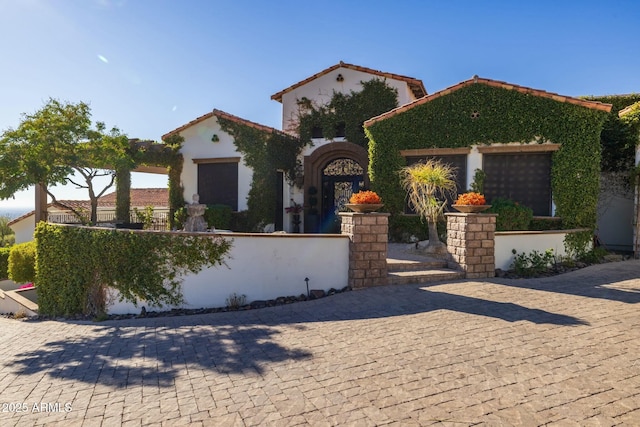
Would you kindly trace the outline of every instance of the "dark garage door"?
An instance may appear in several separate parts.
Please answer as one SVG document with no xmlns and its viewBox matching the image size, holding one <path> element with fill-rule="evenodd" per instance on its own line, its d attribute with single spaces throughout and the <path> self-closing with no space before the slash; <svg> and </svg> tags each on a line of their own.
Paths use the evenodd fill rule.
<svg viewBox="0 0 640 427">
<path fill-rule="evenodd" d="M 519 153 L 517 154 L 484 154 L 483 159 L 483 169 L 486 174 L 484 186 L 485 196 L 488 202 L 497 197 L 508 198 L 533 209 L 534 215 L 541 216 L 551 216 L 551 173 L 552 153 Z"/>
</svg>

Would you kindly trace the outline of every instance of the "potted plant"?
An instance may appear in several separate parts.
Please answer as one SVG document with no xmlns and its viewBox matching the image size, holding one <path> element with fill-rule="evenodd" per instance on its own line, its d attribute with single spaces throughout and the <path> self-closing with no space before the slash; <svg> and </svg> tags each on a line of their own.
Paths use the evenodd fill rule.
<svg viewBox="0 0 640 427">
<path fill-rule="evenodd" d="M 300 218 L 300 214 L 303 210 L 303 206 L 297 203 L 292 199 L 290 199 L 291 205 L 285 208 L 286 213 L 292 214 L 292 218 L 293 232 L 296 233 L 300 233 L 300 225 L 301 221 Z"/>
<path fill-rule="evenodd" d="M 352 194 L 349 201 L 345 206 L 355 212 L 364 213 L 373 212 L 383 207 L 382 200 L 374 191 L 360 191 L 360 192 Z"/>
<path fill-rule="evenodd" d="M 475 213 L 483 211 L 490 208 L 492 206 L 486 204 L 485 196 L 477 192 L 473 192 L 471 191 L 466 193 L 459 195 L 456 201 L 452 206 L 455 209 L 461 212 L 466 213 Z"/>
</svg>

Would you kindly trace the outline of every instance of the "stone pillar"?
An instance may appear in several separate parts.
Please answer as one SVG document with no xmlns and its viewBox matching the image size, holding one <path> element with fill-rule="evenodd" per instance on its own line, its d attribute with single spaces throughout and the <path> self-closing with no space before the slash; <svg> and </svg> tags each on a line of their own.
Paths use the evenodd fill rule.
<svg viewBox="0 0 640 427">
<path fill-rule="evenodd" d="M 350 237 L 349 263 L 349 285 L 353 289 L 362 288 L 387 284 L 387 268 L 388 228 L 389 213 L 368 213 L 340 212 L 341 222 L 341 233 Z"/>
<path fill-rule="evenodd" d="M 480 278 L 489 278 L 495 276 L 495 231 L 497 214 L 465 213 L 446 213 L 447 223 L 447 249 L 452 258 L 451 267 L 464 271 L 467 279 Z"/>
</svg>

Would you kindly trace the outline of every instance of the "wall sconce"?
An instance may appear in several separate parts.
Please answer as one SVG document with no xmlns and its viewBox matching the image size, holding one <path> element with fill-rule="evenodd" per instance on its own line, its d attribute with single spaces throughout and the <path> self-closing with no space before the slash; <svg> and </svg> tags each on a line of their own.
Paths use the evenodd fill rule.
<svg viewBox="0 0 640 427">
<path fill-rule="evenodd" d="M 342 74 L 338 74 L 337 79 L 336 77 L 336 81 L 341 82 L 345 81 L 344 80 L 344 76 L 343 78 Z"/>
</svg>

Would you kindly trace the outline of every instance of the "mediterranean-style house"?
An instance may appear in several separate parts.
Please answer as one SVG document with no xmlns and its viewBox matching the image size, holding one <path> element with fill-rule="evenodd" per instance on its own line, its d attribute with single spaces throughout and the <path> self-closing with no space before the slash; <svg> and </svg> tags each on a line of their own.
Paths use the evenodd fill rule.
<svg viewBox="0 0 640 427">
<path fill-rule="evenodd" d="M 225 119 L 267 132 L 281 132 L 295 136 L 300 99 L 306 99 L 317 105 L 327 104 L 334 93 L 348 94 L 362 90 L 362 83 L 374 79 L 384 80 L 387 85 L 397 90 L 398 104 L 403 106 L 428 94 L 421 80 L 346 63 L 340 62 L 276 93 L 270 97 L 282 104 L 282 131 L 255 123 L 216 109 L 164 135 L 163 139 L 178 133 L 185 139 L 180 150 L 185 160 L 181 178 L 186 200 L 190 200 L 192 194 L 199 194 L 201 204 L 227 204 L 237 211 L 247 210 L 247 198 L 251 187 L 253 170 L 244 162 L 244 156 L 235 145 L 233 136 L 222 129 L 218 119 Z M 300 186 L 287 184 L 283 173 L 278 173 L 277 192 L 279 208 L 273 217 L 273 227 L 277 230 L 293 231 L 293 227 L 285 210 L 293 202 L 309 207 L 310 189 L 315 187 L 317 203 L 318 218 L 311 218 L 306 214 L 302 229 L 306 232 L 315 232 L 320 230 L 319 222 L 332 222 L 336 213 L 347 200 L 354 190 L 368 185 L 368 154 L 367 149 L 347 141 L 339 131 L 333 139 L 326 139 L 319 135 L 314 135 L 312 146 L 307 146 L 301 154 L 300 162 L 303 169 L 303 181 Z"/>
<path fill-rule="evenodd" d="M 587 212 L 584 218 L 578 218 L 595 205 L 587 199 L 596 199 L 600 149 L 599 138 L 605 116 L 612 108 L 611 104 L 561 95 L 477 76 L 429 95 L 422 81 L 415 78 L 340 62 L 273 94 L 270 98 L 282 104 L 282 129 L 276 129 L 215 109 L 163 135 L 164 142 L 180 136 L 179 154 L 181 166 L 169 181 L 181 187 L 184 203 L 189 203 L 197 193 L 201 204 L 226 205 L 236 212 L 261 210 L 258 224 L 261 230 L 315 233 L 339 232 L 339 215 L 353 192 L 371 187 L 383 196 L 385 210 L 395 215 L 412 215 L 405 202 L 397 172 L 403 166 L 429 158 L 439 159 L 456 167 L 458 192 L 467 191 L 479 170 L 484 173 L 484 191 L 486 198 L 507 197 L 533 209 L 534 215 L 541 217 L 561 216 L 574 227 L 595 228 L 595 213 Z M 336 122 L 336 100 L 353 99 L 377 84 L 393 93 L 393 106 L 386 102 L 380 112 L 371 114 L 369 109 L 351 122 Z M 293 157 L 295 162 L 260 163 L 255 157 Z M 21 218 L 11 224 L 28 234 L 35 221 Z M 53 206 L 48 219 L 61 221 L 61 211 Z M 572 202 L 569 196 L 588 188 L 587 195 Z M 632 234 L 632 224 L 624 224 L 627 228 L 615 234 Z M 165 204 L 167 210 L 179 208 L 175 200 Z M 147 206 L 136 201 L 133 193 L 131 208 Z M 164 165 L 153 170 L 164 174 L 168 171 Z M 585 210 L 580 211 L 578 206 L 586 199 Z M 354 134 L 354 123 L 360 133 Z M 152 202 L 156 210 L 163 208 Z"/>
<path fill-rule="evenodd" d="M 374 152 L 346 139 L 340 128 L 329 139 L 314 130 L 310 144 L 303 147 L 298 159 L 300 171 L 294 183 L 286 179 L 285 171 L 279 171 L 275 184 L 276 209 L 268 229 L 294 231 L 294 225 L 286 208 L 293 203 L 304 206 L 301 228 L 302 232 L 335 232 L 334 221 L 338 212 L 354 191 L 369 187 L 369 170 L 373 162 L 398 161 L 408 164 L 430 157 L 436 157 L 454 165 L 458 171 L 458 191 L 465 191 L 472 182 L 476 169 L 486 171 L 485 191 L 488 197 L 501 196 L 509 197 L 531 207 L 537 216 L 552 216 L 557 212 L 551 183 L 554 153 L 568 154 L 575 147 L 570 144 L 562 151 L 564 141 L 534 134 L 539 121 L 549 128 L 549 118 L 560 124 L 556 128 L 575 125 L 577 129 L 587 122 L 593 132 L 589 136 L 600 132 L 602 113 L 610 111 L 612 105 L 557 94 L 499 81 L 476 77 L 430 95 L 419 79 L 340 62 L 273 94 L 270 98 L 282 104 L 282 121 L 281 130 L 262 125 L 215 109 L 165 134 L 162 139 L 178 134 L 184 138 L 181 150 L 184 160 L 181 178 L 186 202 L 195 194 L 199 194 L 201 203 L 230 205 L 234 211 L 246 210 L 254 173 L 231 133 L 224 130 L 223 122 L 230 122 L 267 133 L 297 136 L 302 101 L 315 105 L 326 105 L 336 93 L 349 94 L 361 91 L 365 82 L 380 80 L 397 91 L 397 108 L 377 117 L 371 117 L 365 124 L 369 137 L 376 136 L 376 129 L 398 121 L 395 133 L 402 140 L 398 150 L 383 158 L 375 158 L 383 144 L 396 147 L 398 141 L 377 138 Z M 475 128 L 487 118 L 513 124 L 517 131 L 518 122 L 535 130 L 531 138 L 479 131 Z M 515 103 L 537 102 L 544 111 L 509 111 L 507 107 L 493 106 L 496 94 L 510 98 Z M 479 90 L 476 106 L 456 109 L 462 95 Z M 461 129 L 470 133 L 469 140 L 450 145 L 448 138 Z M 449 117 L 445 127 L 439 127 L 432 114 Z M 396 180 L 394 176 L 384 176 L 384 180 Z M 426 128 L 431 128 L 424 137 Z"/>
</svg>

